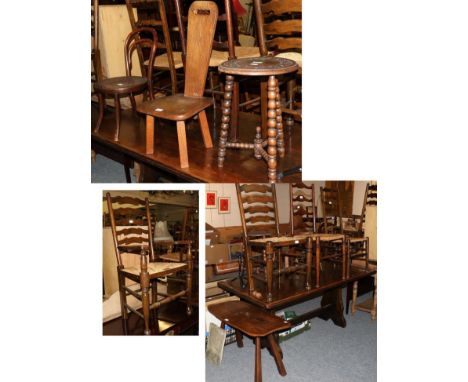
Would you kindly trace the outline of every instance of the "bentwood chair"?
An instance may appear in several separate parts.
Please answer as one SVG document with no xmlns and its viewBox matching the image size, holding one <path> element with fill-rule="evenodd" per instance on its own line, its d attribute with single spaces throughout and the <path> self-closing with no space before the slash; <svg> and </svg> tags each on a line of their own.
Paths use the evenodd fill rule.
<svg viewBox="0 0 468 382">
<path fill-rule="evenodd" d="M 157 311 L 161 306 L 181 298 L 186 298 L 187 314 L 192 314 L 191 297 L 193 264 L 189 246 L 186 258 L 187 262 L 156 262 L 153 244 L 151 217 L 148 198 L 144 200 L 126 196 L 117 196 L 111 197 L 110 193 L 106 194 L 115 251 L 117 258 L 117 268 L 123 328 L 124 334 L 128 335 L 128 320 L 129 310 L 144 320 L 144 335 L 158 334 L 159 328 L 157 321 Z M 186 288 L 174 294 L 158 292 L 158 280 L 169 275 L 174 275 L 185 270 L 186 280 Z M 127 298 L 130 294 L 142 302 L 142 312 L 133 308 L 127 303 Z M 140 261 L 127 266 L 123 258 L 130 254 L 140 257 Z M 132 288 L 128 283 L 139 285 L 138 289 Z M 156 325 L 149 324 L 156 319 Z"/>
<path fill-rule="evenodd" d="M 182 55 L 181 51 L 173 51 L 164 0 L 125 0 L 131 26 L 133 30 L 143 27 L 153 28 L 158 32 L 158 52 L 163 51 L 166 53 L 158 54 L 155 58 L 154 63 L 154 67 L 157 71 L 156 76 L 169 71 L 171 80 L 171 92 L 173 95 L 177 93 L 177 70 L 183 68 Z M 144 52 L 139 50 L 140 59 L 144 62 L 145 66 L 149 66 L 149 60 L 144 58 Z M 135 17 L 135 9 L 138 16 Z"/>
<path fill-rule="evenodd" d="M 186 133 L 186 121 L 198 115 L 200 126 L 205 148 L 213 148 L 211 136 L 205 111 L 213 102 L 211 98 L 203 97 L 209 61 L 218 12 L 216 4 L 211 1 L 196 1 L 190 6 L 188 20 L 187 55 L 185 70 L 185 85 L 184 94 L 180 94 L 164 97 L 141 103 L 138 108 L 139 112 L 146 114 L 146 154 L 154 154 L 154 118 L 176 121 L 178 138 L 180 163 L 181 168 L 189 167 Z"/>
<path fill-rule="evenodd" d="M 95 83 L 94 89 L 98 96 L 99 100 L 99 117 L 94 132 L 98 132 L 100 128 L 104 115 L 105 101 L 104 96 L 109 95 L 114 97 L 115 105 L 116 128 L 114 138 L 115 142 L 119 140 L 120 124 L 120 97 L 125 96 L 129 96 L 131 101 L 133 111 L 136 112 L 136 103 L 134 95 L 141 93 L 147 90 L 149 99 L 153 99 L 152 78 L 153 65 L 149 65 L 147 73 L 140 59 L 140 67 L 142 76 L 132 76 L 132 54 L 134 50 L 142 47 L 146 47 L 150 48 L 150 63 L 154 62 L 157 46 L 157 36 L 155 31 L 150 28 L 138 28 L 130 33 L 126 39 L 124 47 L 124 55 L 126 72 L 126 76 L 103 79 Z M 141 38 L 140 33 L 145 33 L 148 37 Z"/>
</svg>

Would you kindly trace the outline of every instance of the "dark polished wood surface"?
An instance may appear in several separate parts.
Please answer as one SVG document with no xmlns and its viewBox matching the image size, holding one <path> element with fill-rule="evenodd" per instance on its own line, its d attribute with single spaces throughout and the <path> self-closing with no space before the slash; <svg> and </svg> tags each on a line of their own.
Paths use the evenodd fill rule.
<svg viewBox="0 0 468 382">
<path fill-rule="evenodd" d="M 178 150 L 177 131 L 173 122 L 156 121 L 154 143 L 155 150 L 153 154 L 145 154 L 145 121 L 144 116 L 134 114 L 130 109 L 121 112 L 120 138 L 118 142 L 114 142 L 115 123 L 112 112 L 105 112 L 101 127 L 98 133 L 91 132 L 92 146 L 97 149 L 97 153 L 102 153 L 107 156 L 130 158 L 157 170 L 163 171 L 175 177 L 177 181 L 217 183 L 254 182 L 263 183 L 269 180 L 263 164 L 253 157 L 253 152 L 240 150 L 230 150 L 226 155 L 228 159 L 222 169 L 218 168 L 216 143 L 212 149 L 205 149 L 197 121 L 188 122 L 187 137 L 192 143 L 189 149 L 190 167 L 185 169 L 180 168 Z M 285 128 L 285 136 L 286 156 L 278 160 L 278 170 L 281 171 L 292 167 L 301 165 L 301 124 L 296 124 L 291 135 Z M 255 132 L 255 126 L 260 123 L 260 117 L 254 114 L 240 113 L 240 136 L 248 140 L 253 140 Z M 91 127 L 95 125 L 98 114 L 98 105 L 92 104 L 91 108 L 92 120 Z M 296 182 L 301 180 L 301 173 L 282 178 L 283 182 Z M 213 141 L 217 142 L 216 136 L 213 129 L 213 119 L 211 109 L 207 117 L 213 137 Z"/>
<path fill-rule="evenodd" d="M 331 290 L 340 288 L 354 281 L 359 280 L 375 273 L 375 271 L 366 271 L 362 269 L 352 267 L 349 277 L 344 280 L 342 278 L 342 267 L 340 263 L 335 263 L 324 266 L 320 276 L 321 284 L 319 287 L 312 286 L 308 291 L 305 287 L 306 283 L 305 274 L 296 273 L 284 274 L 273 278 L 272 295 L 271 301 L 267 301 L 266 283 L 254 278 L 255 291 L 261 292 L 255 296 L 249 292 L 248 288 L 242 288 L 239 278 L 218 282 L 220 288 L 240 297 L 242 299 L 267 310 L 277 310 L 314 298 L 321 296 Z"/>
</svg>

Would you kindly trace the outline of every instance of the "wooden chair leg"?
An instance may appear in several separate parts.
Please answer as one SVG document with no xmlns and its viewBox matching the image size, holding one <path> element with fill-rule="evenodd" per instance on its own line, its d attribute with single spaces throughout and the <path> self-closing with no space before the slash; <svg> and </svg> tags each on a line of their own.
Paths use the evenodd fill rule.
<svg viewBox="0 0 468 382">
<path fill-rule="evenodd" d="M 240 331 L 236 330 L 235 329 L 235 333 L 237 345 L 240 348 L 244 347 L 243 346 L 243 335 Z"/>
<path fill-rule="evenodd" d="M 153 314 L 152 315 L 150 314 L 152 318 L 151 323 L 152 325 L 155 329 L 155 334 L 158 334 L 159 332 L 158 311 L 158 309 L 154 309 L 152 310 Z M 153 279 L 155 280 L 151 280 L 151 303 L 153 303 L 157 302 L 157 290 L 158 288 L 157 283 L 157 279 Z"/>
<path fill-rule="evenodd" d="M 98 120 L 95 127 L 94 132 L 98 132 L 100 128 L 103 118 L 104 115 L 105 101 L 104 95 L 101 93 L 97 93 L 98 97 L 99 109 L 99 113 Z"/>
<path fill-rule="evenodd" d="M 132 107 L 132 112 L 136 114 L 137 112 L 136 105 L 135 96 L 132 94 L 130 94 L 130 99 Z"/>
<path fill-rule="evenodd" d="M 125 288 L 124 290 L 125 283 L 125 279 L 123 275 L 118 271 L 119 294 L 120 296 L 121 313 L 122 319 L 122 326 L 124 334 L 124 335 L 128 335 L 128 314 L 126 306 L 127 302 Z"/>
<path fill-rule="evenodd" d="M 198 114 L 201 131 L 205 147 L 206 148 L 212 148 L 213 146 L 212 140 L 206 115 L 206 113 L 204 110 Z"/>
<path fill-rule="evenodd" d="M 114 98 L 115 104 L 115 109 L 116 129 L 114 138 L 114 141 L 118 141 L 119 140 L 120 126 L 120 98 L 118 94 L 116 94 Z"/>
<path fill-rule="evenodd" d="M 142 262 L 140 278 L 142 304 L 143 315 L 144 321 L 144 327 L 145 325 L 144 334 L 149 335 L 151 334 L 150 327 L 150 306 L 149 287 L 150 285 L 149 274 L 147 270 L 147 264 Z"/>
<path fill-rule="evenodd" d="M 186 135 L 185 122 L 183 121 L 177 121 L 177 126 L 178 142 L 179 146 L 180 166 L 182 168 L 188 168 L 189 166 L 188 158 L 187 145 Z"/>
<path fill-rule="evenodd" d="M 154 152 L 154 117 L 150 115 L 146 115 L 146 154 L 153 154 Z"/>
<path fill-rule="evenodd" d="M 256 344 L 255 351 L 255 382 L 261 382 L 262 380 L 262 376 L 261 355 L 261 341 L 260 337 L 256 337 L 255 340 L 255 346 Z"/>
<path fill-rule="evenodd" d="M 281 351 L 277 342 L 275 339 L 273 334 L 271 334 L 267 336 L 267 340 L 269 345 L 269 347 L 272 353 L 278 369 L 278 371 L 281 376 L 285 376 L 287 373 L 282 360 L 282 356 Z"/>
</svg>

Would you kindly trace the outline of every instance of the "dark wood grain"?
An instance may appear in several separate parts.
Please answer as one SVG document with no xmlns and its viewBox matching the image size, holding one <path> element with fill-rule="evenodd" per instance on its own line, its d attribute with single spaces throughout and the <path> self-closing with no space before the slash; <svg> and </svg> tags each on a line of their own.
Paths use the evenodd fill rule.
<svg viewBox="0 0 468 382">
<path fill-rule="evenodd" d="M 125 163 L 135 160 L 150 168 L 164 173 L 166 178 L 171 177 L 174 181 L 215 183 L 216 182 L 230 183 L 241 182 L 267 182 L 267 175 L 258 169 L 258 162 L 250 151 L 242 150 L 230 150 L 226 155 L 228 159 L 221 170 L 218 166 L 217 149 L 205 149 L 196 121 L 188 121 L 187 138 L 191 144 L 189 151 L 191 160 L 189 168 L 180 170 L 176 129 L 173 123 L 158 119 L 154 137 L 154 153 L 146 155 L 145 130 L 145 118 L 135 114 L 130 110 L 123 110 L 121 114 L 120 137 L 118 142 L 113 141 L 115 124 L 112 114 L 104 113 L 102 123 L 99 132 L 91 132 L 92 147 L 98 152 Z M 285 144 L 287 152 L 284 158 L 280 158 L 278 162 L 279 170 L 301 165 L 301 134 L 300 126 L 291 134 L 285 131 Z M 240 113 L 240 134 L 246 139 L 254 139 L 255 133 L 255 126 L 259 124 L 260 117 L 254 114 Z M 91 112 L 92 120 L 91 127 L 95 125 L 99 114 L 97 105 L 91 105 Z M 300 181 L 300 173 L 283 178 L 282 181 Z M 211 132 L 215 128 L 211 114 L 207 114 Z"/>
</svg>

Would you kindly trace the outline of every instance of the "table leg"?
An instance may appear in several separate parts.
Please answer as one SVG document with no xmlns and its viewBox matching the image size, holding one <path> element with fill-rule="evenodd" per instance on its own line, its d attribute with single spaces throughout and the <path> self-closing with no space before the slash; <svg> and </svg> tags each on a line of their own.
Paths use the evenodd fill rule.
<svg viewBox="0 0 468 382">
<path fill-rule="evenodd" d="M 324 312 L 319 315 L 319 317 L 325 320 L 331 319 L 335 325 L 342 327 L 346 327 L 346 321 L 343 314 L 344 310 L 342 300 L 342 291 L 341 286 L 327 291 L 324 294 L 321 301 L 321 307 L 325 308 Z"/>
<path fill-rule="evenodd" d="M 233 91 L 231 103 L 231 112 L 230 131 L 229 138 L 230 142 L 236 142 L 240 139 L 238 138 L 239 118 L 239 82 L 235 81 L 233 84 Z"/>
<path fill-rule="evenodd" d="M 270 183 L 275 183 L 277 178 L 277 132 L 276 109 L 276 81 L 275 76 L 270 76 L 268 80 L 268 87 L 267 96 L 268 100 L 267 107 L 267 115 L 268 119 L 267 124 L 268 129 L 267 131 L 268 141 L 268 146 L 267 150 L 268 156 L 268 177 Z"/>
<path fill-rule="evenodd" d="M 255 351 L 255 382 L 260 382 L 262 381 L 262 377 L 261 356 L 261 344 L 260 337 L 256 337 L 255 340 L 255 346 L 256 344 Z"/>
<path fill-rule="evenodd" d="M 274 359 L 278 369 L 278 371 L 281 376 L 285 376 L 287 373 L 284 364 L 283 364 L 281 351 L 279 345 L 275 339 L 273 334 L 271 334 L 267 336 L 268 345 L 269 344 L 270 349 L 273 354 Z"/>
<path fill-rule="evenodd" d="M 223 167 L 224 162 L 226 154 L 226 145 L 228 136 L 228 132 L 230 124 L 230 120 L 232 101 L 232 97 L 233 85 L 234 77 L 230 75 L 226 75 L 226 82 L 225 87 L 224 98 L 222 106 L 221 129 L 220 133 L 218 153 L 218 167 Z"/>
<path fill-rule="evenodd" d="M 237 345 L 240 348 L 244 347 L 243 346 L 243 335 L 240 331 L 236 330 L 235 329 L 235 333 Z"/>
</svg>

